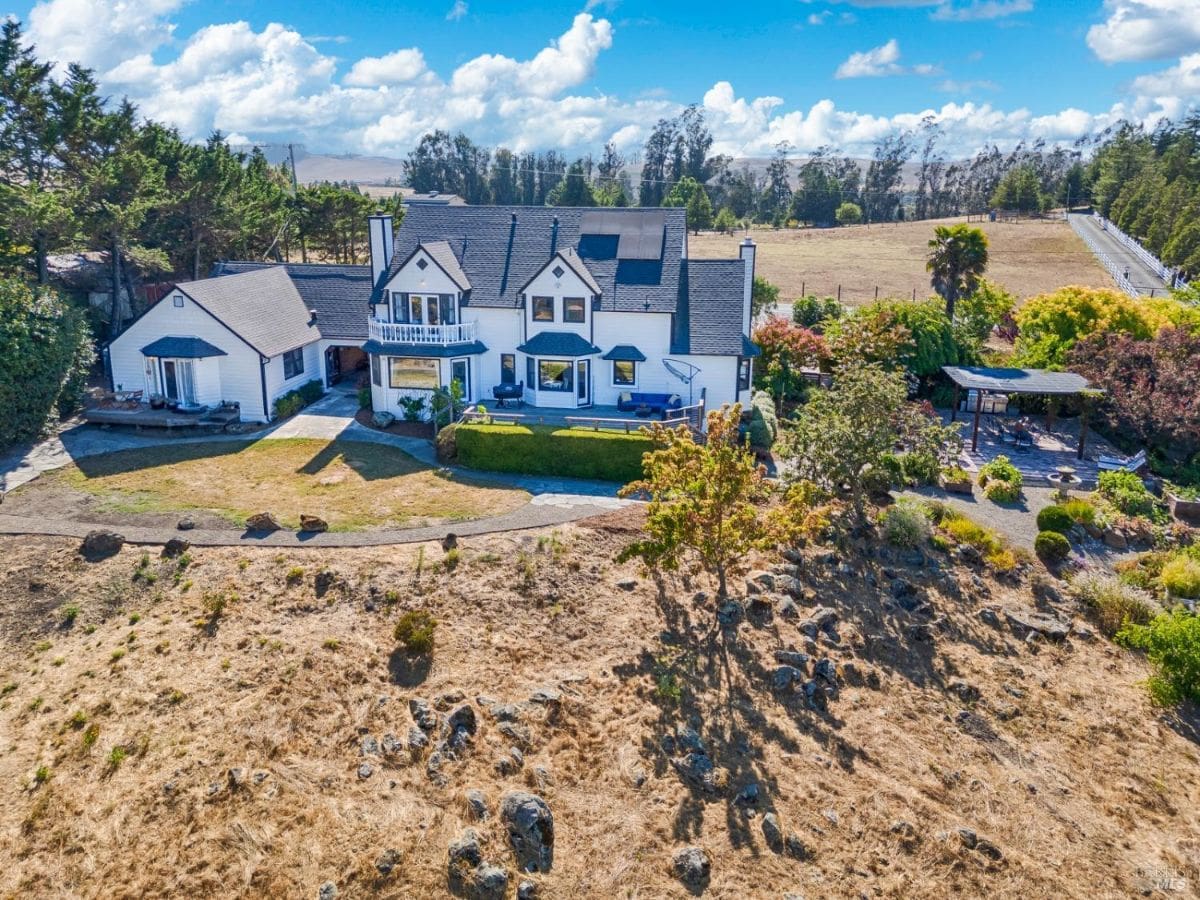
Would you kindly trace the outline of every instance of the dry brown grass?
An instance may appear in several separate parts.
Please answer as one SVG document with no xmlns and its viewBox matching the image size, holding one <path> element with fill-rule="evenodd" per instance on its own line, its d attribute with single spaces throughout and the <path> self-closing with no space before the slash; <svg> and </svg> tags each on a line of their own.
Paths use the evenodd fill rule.
<svg viewBox="0 0 1200 900">
<path fill-rule="evenodd" d="M 441 474 L 394 447 L 366 442 L 292 438 L 257 441 L 174 444 L 82 458 L 78 463 L 43 476 L 12 494 L 13 509 L 28 514 L 54 512 L 114 523 L 159 521 L 185 511 L 203 511 L 228 524 L 243 526 L 247 516 L 271 510 L 285 527 L 298 527 L 300 513 L 321 515 L 333 530 L 353 530 L 458 521 L 509 512 L 528 501 L 528 493 Z"/>
<path fill-rule="evenodd" d="M 929 278 L 925 271 L 926 245 L 936 225 L 963 222 L 965 219 L 943 220 L 825 229 L 783 230 L 753 229 L 751 235 L 758 245 L 756 272 L 781 288 L 783 299 L 789 301 L 805 293 L 833 297 L 841 284 L 843 303 L 856 306 L 873 300 L 877 286 L 881 297 L 924 297 L 930 295 Z M 1025 220 L 1013 223 L 980 223 L 991 243 L 988 276 L 1022 299 L 1072 284 L 1096 287 L 1112 287 L 1111 279 L 1069 224 L 1056 220 Z M 738 244 L 746 234 L 733 235 L 706 234 L 688 236 L 689 254 L 697 258 L 736 258 Z"/>
<path fill-rule="evenodd" d="M 614 582 L 635 572 L 608 562 L 630 534 L 627 513 L 597 525 L 467 540 L 455 571 L 442 571 L 438 545 L 353 551 L 194 550 L 187 592 L 163 576 L 153 585 L 131 580 L 142 551 L 132 548 L 101 564 L 84 564 L 64 540 L 0 538 L 0 685 L 14 684 L 0 699 L 0 897 L 313 896 L 326 879 L 338 884 L 341 896 L 444 897 L 447 842 L 467 823 L 463 791 L 482 788 L 494 810 L 503 791 L 532 784 L 534 767 L 546 766 L 557 835 L 553 870 L 537 877 L 545 897 L 685 897 L 666 869 L 673 848 L 697 842 L 714 857 L 709 896 L 932 897 L 1128 897 L 1140 891 L 1139 869 L 1195 867 L 1200 828 L 1197 745 L 1151 711 L 1137 682 L 1147 673 L 1138 659 L 1101 641 L 1035 651 L 979 622 L 978 605 L 1031 602 L 1025 594 L 992 582 L 989 599 L 953 599 L 919 577 L 945 627 L 934 646 L 909 643 L 904 626 L 923 619 L 885 606 L 858 575 L 844 579 L 813 561 L 805 581 L 842 614 L 842 650 L 826 651 L 878 671 L 882 688 L 845 687 L 826 715 L 781 702 L 767 687 L 772 650 L 800 640 L 794 623 L 781 619 L 747 622 L 731 644 L 713 638 L 711 604 L 693 605 L 691 589 L 677 579 L 624 592 Z M 533 733 L 524 774 L 501 778 L 491 764 L 508 742 L 487 715 L 469 756 L 447 766 L 444 788 L 430 782 L 421 763 L 379 762 L 371 779 L 357 779 L 361 735 L 406 734 L 408 698 L 452 690 L 518 703 L 547 683 L 564 691 L 560 715 L 526 714 Z M 661 750 L 663 736 L 684 722 L 694 724 L 731 777 L 729 795 L 706 798 L 683 785 Z M 428 608 L 440 622 L 433 666 L 417 687 L 398 683 L 390 630 L 399 611 Z M 764 845 L 759 822 L 731 803 L 733 790 L 757 781 L 763 800 L 812 850 L 805 863 L 776 855 Z M 950 677 L 965 677 L 983 692 L 971 709 L 988 727 L 973 733 L 955 723 L 963 704 L 945 689 Z M 952 831 L 968 826 L 1003 848 L 999 865 L 962 849 Z M 483 824 L 488 859 L 513 867 L 495 817 Z M 403 854 L 395 875 L 379 880 L 373 862 L 389 846 Z M 236 792 L 223 787 L 233 766 L 267 777 Z M 665 668 L 683 690 L 678 706 L 654 690 Z M 205 613 L 205 597 L 237 595 L 215 621 Z M 314 594 L 313 573 L 333 571 L 336 584 L 323 598 Z M 57 609 L 70 601 L 82 607 L 73 627 L 62 627 Z M 908 843 L 890 829 L 900 818 L 913 824 L 917 838 Z M 88 749 L 77 710 L 100 731 Z M 1005 721 L 995 711 L 1014 701 L 1021 715 Z M 104 761 L 118 745 L 129 755 L 116 767 Z M 38 766 L 51 770 L 47 783 L 31 787 Z M 306 574 L 289 584 L 288 572 L 299 564 Z M 151 562 L 164 576 L 177 563 Z"/>
</svg>

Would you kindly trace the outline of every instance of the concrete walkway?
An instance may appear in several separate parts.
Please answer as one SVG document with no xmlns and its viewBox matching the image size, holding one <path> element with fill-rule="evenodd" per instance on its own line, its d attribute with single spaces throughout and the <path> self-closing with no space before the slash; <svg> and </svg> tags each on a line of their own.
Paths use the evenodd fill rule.
<svg viewBox="0 0 1200 900">
<path fill-rule="evenodd" d="M 1102 250 L 1118 267 L 1123 272 L 1128 271 L 1127 277 L 1132 288 L 1144 296 L 1167 296 L 1169 292 L 1159 274 L 1145 264 L 1133 251 L 1100 225 L 1099 219 L 1091 215 L 1072 214 L 1071 222 L 1099 246 Z"/>
<path fill-rule="evenodd" d="M 306 535 L 282 531 L 267 534 L 227 530 L 193 530 L 185 533 L 163 528 L 123 527 L 119 529 L 130 542 L 160 544 L 172 537 L 183 536 L 196 545 L 213 546 L 247 545 L 313 547 L 374 546 L 425 541 L 442 537 L 450 530 L 462 536 L 558 525 L 631 504 L 616 497 L 617 485 L 601 481 L 480 472 L 460 467 L 446 467 L 457 475 L 477 481 L 522 489 L 533 495 L 529 504 L 511 513 L 448 525 L 363 532 L 340 532 Z M 351 440 L 392 446 L 432 467 L 439 467 L 433 446 L 427 440 L 377 431 L 359 424 L 354 417 L 359 408 L 356 396 L 335 389 L 301 413 L 267 429 L 245 434 L 224 433 L 184 437 L 108 430 L 90 425 L 76 425 L 32 447 L 19 449 L 0 458 L 0 492 L 10 491 L 44 473 L 70 464 L 83 457 L 163 445 L 298 438 Z M 49 520 L 0 514 L 0 534 L 39 534 L 81 537 L 94 528 L 107 527 L 69 520 Z"/>
</svg>

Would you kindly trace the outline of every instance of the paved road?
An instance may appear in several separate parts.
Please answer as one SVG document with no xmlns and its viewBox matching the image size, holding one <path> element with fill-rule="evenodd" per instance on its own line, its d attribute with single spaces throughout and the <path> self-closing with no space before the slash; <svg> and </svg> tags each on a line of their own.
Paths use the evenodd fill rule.
<svg viewBox="0 0 1200 900">
<path fill-rule="evenodd" d="M 394 446 L 429 466 L 438 466 L 433 446 L 426 440 L 381 432 L 363 426 L 353 419 L 358 407 L 356 396 L 333 390 L 327 396 L 295 416 L 267 430 L 246 434 L 221 434 L 187 437 L 109 430 L 89 425 L 76 425 L 36 445 L 0 456 L 0 491 L 10 491 L 45 472 L 60 468 L 82 457 L 167 444 L 292 438 L 347 439 Z M 242 544 L 276 546 L 370 546 L 424 541 L 442 537 L 448 530 L 464 536 L 562 524 L 621 507 L 631 502 L 616 498 L 617 485 L 607 482 L 563 478 L 487 473 L 454 467 L 456 473 L 478 480 L 527 490 L 533 497 L 528 505 L 503 515 L 448 525 L 418 528 L 299 536 L 285 530 L 268 534 L 241 533 L 231 530 L 193 530 L 185 535 L 193 544 L 213 546 Z M 3 515 L 0 505 L 0 534 L 39 534 L 81 536 L 96 526 L 69 520 L 49 520 Z M 159 544 L 179 534 L 171 529 L 131 527 L 120 528 L 130 542 Z"/>
<path fill-rule="evenodd" d="M 1144 295 L 1164 296 L 1167 290 L 1162 280 L 1155 271 L 1140 260 L 1137 255 L 1106 230 L 1101 228 L 1098 219 L 1093 215 L 1072 214 L 1073 223 L 1092 238 L 1115 263 L 1121 269 L 1128 267 L 1130 284 Z"/>
</svg>

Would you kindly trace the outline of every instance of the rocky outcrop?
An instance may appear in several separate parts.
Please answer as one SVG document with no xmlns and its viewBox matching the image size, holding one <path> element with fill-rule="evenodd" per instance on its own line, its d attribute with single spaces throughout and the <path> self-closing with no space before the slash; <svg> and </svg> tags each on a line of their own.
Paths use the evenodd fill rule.
<svg viewBox="0 0 1200 900">
<path fill-rule="evenodd" d="M 516 791 L 505 795 L 501 803 L 500 816 L 507 830 L 509 842 L 521 870 L 529 872 L 544 872 L 549 870 L 553 861 L 553 851 L 555 838 L 553 817 L 547 804 L 540 796 L 522 791 Z"/>
</svg>

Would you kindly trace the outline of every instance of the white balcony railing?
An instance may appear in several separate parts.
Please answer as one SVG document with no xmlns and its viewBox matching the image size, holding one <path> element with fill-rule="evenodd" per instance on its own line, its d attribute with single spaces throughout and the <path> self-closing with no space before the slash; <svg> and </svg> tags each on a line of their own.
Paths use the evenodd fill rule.
<svg viewBox="0 0 1200 900">
<path fill-rule="evenodd" d="M 369 338 L 382 343 L 418 344 L 425 345 L 450 345 L 477 341 L 477 323 L 473 321 L 464 323 L 449 325 L 428 325 L 387 322 L 369 318 Z"/>
</svg>

